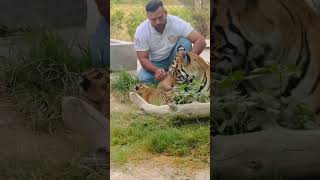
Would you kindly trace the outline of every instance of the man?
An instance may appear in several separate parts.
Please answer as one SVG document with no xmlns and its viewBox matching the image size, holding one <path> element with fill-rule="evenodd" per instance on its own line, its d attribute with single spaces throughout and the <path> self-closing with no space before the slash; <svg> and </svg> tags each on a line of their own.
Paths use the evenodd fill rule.
<svg viewBox="0 0 320 180">
<path fill-rule="evenodd" d="M 190 26 L 190 24 L 176 16 L 168 15 L 161 0 L 150 0 L 146 6 L 146 10 L 148 19 L 143 22 L 137 27 L 135 35 L 135 41 L 134 45 L 137 53 L 137 56 L 142 67 L 137 69 L 137 75 L 140 82 L 147 83 L 156 83 L 164 79 L 169 66 L 174 58 L 178 47 L 182 45 L 185 49 L 199 55 L 206 46 L 206 43 L 204 37 Z M 192 43 L 194 44 L 192 48 Z"/>
<path fill-rule="evenodd" d="M 109 65 L 110 61 L 109 62 L 110 57 L 109 56 L 109 49 L 107 48 L 109 45 L 109 24 L 108 22 L 109 8 L 107 0 L 95 0 L 95 2 L 100 13 L 102 17 L 101 18 L 97 26 L 96 31 L 92 38 L 92 40 L 90 46 L 91 56 L 93 65 L 98 66 Z"/>
</svg>

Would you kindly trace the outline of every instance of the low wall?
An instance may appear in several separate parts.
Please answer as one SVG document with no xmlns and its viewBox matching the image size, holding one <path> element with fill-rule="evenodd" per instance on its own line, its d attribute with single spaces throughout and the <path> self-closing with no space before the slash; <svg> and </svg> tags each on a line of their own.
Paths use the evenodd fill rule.
<svg viewBox="0 0 320 180">
<path fill-rule="evenodd" d="M 110 66 L 111 70 L 117 70 L 123 68 L 124 68 L 127 70 L 136 70 L 137 64 L 137 58 L 135 50 L 132 42 L 123 41 L 112 39 L 110 41 Z"/>
<path fill-rule="evenodd" d="M 65 41 L 83 44 L 87 44 L 90 39 L 90 36 L 94 34 L 98 22 L 101 17 L 98 11 L 94 0 L 34 0 L 30 1 L 20 0 L 4 0 L 0 2 L 0 24 L 8 27 L 11 29 L 15 29 L 19 27 L 28 27 L 35 28 L 41 26 L 46 26 L 58 30 Z M 10 52 L 10 49 L 14 49 L 24 47 L 23 41 L 18 40 L 23 37 L 0 37 L 0 56 L 8 56 Z M 74 49 L 74 55 L 81 56 L 79 49 L 76 46 Z"/>
</svg>

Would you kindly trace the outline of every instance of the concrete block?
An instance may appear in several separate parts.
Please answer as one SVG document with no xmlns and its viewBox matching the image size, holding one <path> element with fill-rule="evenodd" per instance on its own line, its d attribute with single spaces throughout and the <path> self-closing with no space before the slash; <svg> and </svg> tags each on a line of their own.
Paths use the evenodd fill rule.
<svg viewBox="0 0 320 180">
<path fill-rule="evenodd" d="M 124 68 L 127 70 L 136 70 L 137 66 L 137 59 L 136 52 L 134 48 L 134 46 L 132 42 L 123 41 L 112 39 L 110 41 L 110 66 L 111 70 L 117 70 L 123 68 Z"/>
</svg>

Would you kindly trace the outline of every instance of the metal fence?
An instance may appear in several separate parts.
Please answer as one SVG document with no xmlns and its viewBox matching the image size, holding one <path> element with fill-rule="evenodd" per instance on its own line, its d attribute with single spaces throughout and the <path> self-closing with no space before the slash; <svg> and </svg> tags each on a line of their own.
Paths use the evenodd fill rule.
<svg viewBox="0 0 320 180">
<path fill-rule="evenodd" d="M 110 5 L 111 5 L 110 15 L 111 27 L 111 38 L 116 39 L 128 41 L 133 41 L 136 28 L 142 22 L 143 22 L 147 17 L 144 7 L 145 9 L 146 0 L 119 0 L 117 1 L 113 0 Z M 207 38 L 211 37 L 210 36 L 210 4 L 210 0 L 163 0 L 164 5 L 167 10 L 169 14 L 178 16 L 188 22 L 197 30 Z"/>
</svg>

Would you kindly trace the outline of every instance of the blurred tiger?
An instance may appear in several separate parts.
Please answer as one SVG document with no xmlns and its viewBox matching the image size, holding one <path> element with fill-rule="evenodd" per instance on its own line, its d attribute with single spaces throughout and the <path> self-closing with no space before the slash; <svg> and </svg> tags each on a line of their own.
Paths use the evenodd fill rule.
<svg viewBox="0 0 320 180">
<path fill-rule="evenodd" d="M 79 79 L 80 90 L 80 94 L 85 100 L 99 111 L 105 115 L 109 110 L 109 79 L 109 72 L 103 69 L 99 68 L 92 68 L 81 73 L 80 80 Z"/>
<path fill-rule="evenodd" d="M 233 71 L 242 70 L 247 74 L 256 68 L 262 68 L 269 64 L 275 63 L 282 67 L 295 65 L 301 73 L 287 76 L 283 74 L 259 78 L 255 80 L 248 80 L 244 81 L 240 84 L 243 92 L 249 94 L 253 91 L 268 88 L 272 89 L 275 97 L 295 97 L 308 105 L 311 109 L 319 118 L 320 108 L 320 49 L 320 20 L 319 16 L 310 4 L 310 0 L 308 3 L 304 0 L 214 0 L 212 15 L 212 20 L 214 28 L 212 33 L 215 43 L 212 66 L 213 72 L 222 75 L 226 75 Z"/>
</svg>

